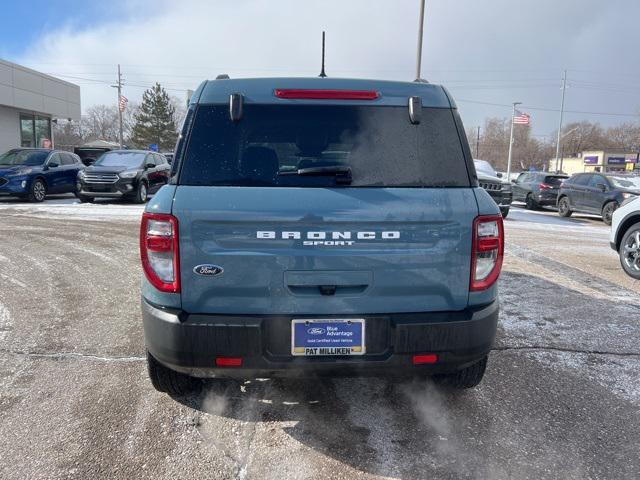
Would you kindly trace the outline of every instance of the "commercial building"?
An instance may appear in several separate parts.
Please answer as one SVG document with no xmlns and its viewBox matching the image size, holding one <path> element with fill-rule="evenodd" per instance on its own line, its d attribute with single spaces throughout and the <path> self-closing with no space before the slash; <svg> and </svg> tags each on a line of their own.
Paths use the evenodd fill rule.
<svg viewBox="0 0 640 480">
<path fill-rule="evenodd" d="M 599 150 L 595 151 L 583 151 L 576 156 L 568 157 L 563 157 L 560 161 L 557 169 L 568 174 L 597 171 L 602 172 L 640 172 L 640 166 L 638 162 L 638 152 L 626 152 L 616 151 Z M 549 161 L 549 170 L 552 171 L 556 170 L 556 166 L 555 157 Z"/>
<path fill-rule="evenodd" d="M 52 120 L 58 118 L 79 121 L 81 110 L 79 86 L 10 62 L 0 59 L 0 153 L 15 147 L 51 147 L 55 142 L 52 133 Z"/>
</svg>

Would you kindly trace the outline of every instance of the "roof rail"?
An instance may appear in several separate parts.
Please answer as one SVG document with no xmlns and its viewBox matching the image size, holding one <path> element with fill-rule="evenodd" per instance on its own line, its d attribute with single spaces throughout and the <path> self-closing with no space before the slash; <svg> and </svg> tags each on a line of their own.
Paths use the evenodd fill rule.
<svg viewBox="0 0 640 480">
<path fill-rule="evenodd" d="M 218 74 L 215 79 L 217 80 L 226 79 L 230 79 L 229 75 L 227 74 Z"/>
</svg>

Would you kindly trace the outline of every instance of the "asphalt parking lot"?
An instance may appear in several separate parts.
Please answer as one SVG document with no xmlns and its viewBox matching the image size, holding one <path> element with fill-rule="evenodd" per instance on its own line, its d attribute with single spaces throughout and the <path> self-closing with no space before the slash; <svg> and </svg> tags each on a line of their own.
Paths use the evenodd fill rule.
<svg viewBox="0 0 640 480">
<path fill-rule="evenodd" d="M 515 207 L 506 221 L 507 249 L 500 289 L 502 306 L 499 333 L 484 382 L 475 390 L 453 394 L 424 381 L 397 381 L 390 379 L 255 380 L 221 386 L 211 385 L 198 397 L 176 400 L 155 391 L 147 379 L 139 307 L 138 220 L 143 207 L 116 203 L 79 204 L 72 198 L 59 197 L 37 205 L 0 200 L 0 479 L 168 478 L 265 479 L 322 478 L 482 478 L 600 478 L 640 478 L 640 284 L 625 275 L 608 243 L 608 227 L 595 217 L 577 216 L 565 220 L 552 211 L 531 212 Z"/>
</svg>

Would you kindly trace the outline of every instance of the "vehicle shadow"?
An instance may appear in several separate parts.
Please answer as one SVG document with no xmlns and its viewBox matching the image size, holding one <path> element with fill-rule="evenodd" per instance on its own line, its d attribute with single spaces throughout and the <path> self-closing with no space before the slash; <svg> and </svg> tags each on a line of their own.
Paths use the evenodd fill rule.
<svg viewBox="0 0 640 480">
<path fill-rule="evenodd" d="M 12 205 L 41 206 L 66 204 L 64 205 L 81 204 L 80 200 L 73 194 L 51 194 L 53 195 L 48 195 L 44 201 L 39 203 L 30 202 L 20 197 L 0 196 L 0 204 Z M 125 198 L 98 198 L 88 204 L 105 205 L 135 205 L 135 203 Z M 153 194 L 148 195 L 149 200 L 153 198 Z"/>
<path fill-rule="evenodd" d="M 43 203 L 37 203 L 29 202 L 24 198 L 9 196 L 0 196 L 0 203 L 9 204 L 41 205 L 49 203 L 64 201 L 66 203 L 75 203 L 74 200 L 77 200 L 74 194 L 53 194 L 47 196 Z"/>
</svg>

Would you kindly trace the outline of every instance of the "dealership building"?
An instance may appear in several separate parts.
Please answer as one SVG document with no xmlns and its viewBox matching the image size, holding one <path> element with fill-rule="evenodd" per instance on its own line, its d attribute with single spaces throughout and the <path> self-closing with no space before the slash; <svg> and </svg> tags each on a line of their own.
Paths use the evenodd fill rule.
<svg viewBox="0 0 640 480">
<path fill-rule="evenodd" d="M 585 172 L 599 172 L 608 173 L 633 172 L 638 173 L 640 166 L 638 162 L 639 152 L 600 150 L 584 151 L 574 156 L 561 158 L 557 170 L 570 174 Z M 555 159 L 549 159 L 549 170 L 554 172 L 556 164 Z"/>
<path fill-rule="evenodd" d="M 52 130 L 52 121 L 57 118 L 79 122 L 81 111 L 79 86 L 10 62 L 0 59 L 0 153 L 16 147 L 51 147 L 55 142 Z"/>
</svg>

